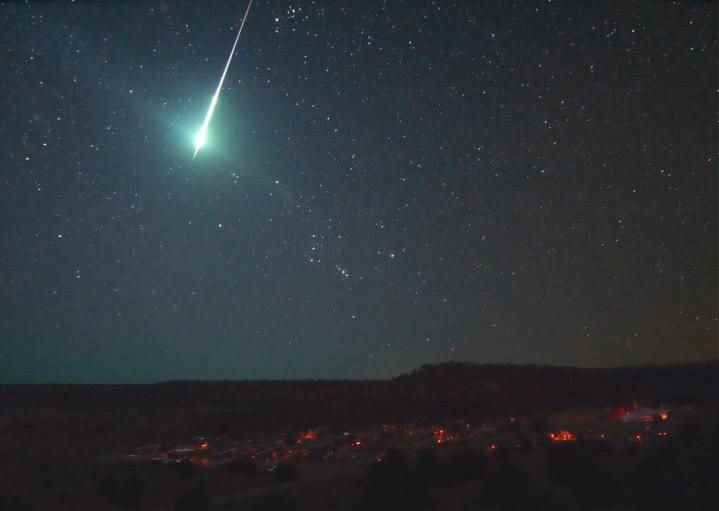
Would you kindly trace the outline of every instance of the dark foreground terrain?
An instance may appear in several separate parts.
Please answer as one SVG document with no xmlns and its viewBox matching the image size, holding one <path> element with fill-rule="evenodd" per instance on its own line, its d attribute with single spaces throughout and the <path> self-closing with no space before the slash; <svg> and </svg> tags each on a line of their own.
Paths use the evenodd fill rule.
<svg viewBox="0 0 719 511">
<path fill-rule="evenodd" d="M 152 385 L 62 385 L 0 386 L 0 510 L 91 509 L 181 510 L 328 509 L 713 509 L 719 495 L 714 481 L 719 463 L 719 363 L 684 366 L 601 370 L 589 369 L 451 364 L 425 367 L 389 381 L 216 382 L 174 382 Z"/>
</svg>

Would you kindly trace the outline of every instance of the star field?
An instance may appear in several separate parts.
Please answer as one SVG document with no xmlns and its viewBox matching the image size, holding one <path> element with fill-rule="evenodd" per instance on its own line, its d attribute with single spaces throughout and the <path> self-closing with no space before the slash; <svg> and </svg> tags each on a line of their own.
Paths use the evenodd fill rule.
<svg viewBox="0 0 719 511">
<path fill-rule="evenodd" d="M 6 69 L 0 88 L 0 187 L 0 382 L 131 382 L 200 378 L 367 378 L 392 376 L 422 364 L 449 360 L 603 366 L 700 360 L 718 357 L 717 122 L 717 2 L 605 2 L 591 8 L 571 2 L 309 1 L 257 0 L 249 15 L 203 150 L 192 160 L 193 141 L 238 29 L 244 2 L 14 3 L 0 5 L 0 49 Z"/>
</svg>

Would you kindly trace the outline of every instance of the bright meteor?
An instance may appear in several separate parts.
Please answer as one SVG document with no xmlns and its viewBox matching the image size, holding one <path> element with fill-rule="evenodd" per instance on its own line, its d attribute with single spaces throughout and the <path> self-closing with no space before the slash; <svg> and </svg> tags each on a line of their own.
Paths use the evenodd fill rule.
<svg viewBox="0 0 719 511">
<path fill-rule="evenodd" d="M 199 131 L 195 137 L 195 147 L 193 155 L 194 160 L 199 151 L 204 145 L 207 139 L 208 128 L 218 102 L 220 93 L 239 40 L 242 31 L 249 13 L 253 0 L 250 0 L 245 12 L 231 51 L 225 66 L 218 85 L 214 94 L 211 100 L 210 105 Z"/>
</svg>

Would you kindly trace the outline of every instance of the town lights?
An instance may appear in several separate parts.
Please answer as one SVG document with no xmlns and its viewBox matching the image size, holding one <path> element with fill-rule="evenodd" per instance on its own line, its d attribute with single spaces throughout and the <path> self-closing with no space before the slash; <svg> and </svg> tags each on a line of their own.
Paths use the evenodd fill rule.
<svg viewBox="0 0 719 511">
<path fill-rule="evenodd" d="M 557 433 L 549 433 L 549 439 L 554 442 L 571 442 L 576 441 L 576 435 L 566 430 L 562 430 Z"/>
</svg>

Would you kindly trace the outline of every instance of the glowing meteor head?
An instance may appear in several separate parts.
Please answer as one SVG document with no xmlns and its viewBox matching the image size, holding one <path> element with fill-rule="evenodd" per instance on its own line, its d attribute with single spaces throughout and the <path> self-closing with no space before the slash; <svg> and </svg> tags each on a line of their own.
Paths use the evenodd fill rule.
<svg viewBox="0 0 719 511">
<path fill-rule="evenodd" d="M 195 146 L 196 150 L 198 150 L 204 146 L 206 142 L 207 135 L 206 130 L 200 130 L 196 136 L 195 139 Z"/>
<path fill-rule="evenodd" d="M 207 130 L 203 128 L 195 135 L 194 146 L 195 144 L 193 159 L 204 145 L 205 145 L 207 137 Z"/>
</svg>

